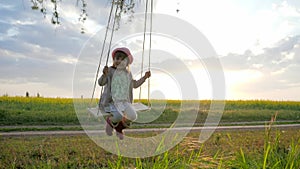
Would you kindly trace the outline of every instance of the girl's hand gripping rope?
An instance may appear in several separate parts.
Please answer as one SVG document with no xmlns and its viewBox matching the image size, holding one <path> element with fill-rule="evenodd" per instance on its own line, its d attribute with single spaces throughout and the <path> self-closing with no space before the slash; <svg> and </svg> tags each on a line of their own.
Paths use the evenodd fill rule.
<svg viewBox="0 0 300 169">
<path fill-rule="evenodd" d="M 106 75 L 108 74 L 108 66 L 105 66 L 103 69 L 103 74 Z"/>
<path fill-rule="evenodd" d="M 149 71 L 145 72 L 144 78 L 146 79 L 150 77 L 151 77 L 151 73 L 152 72 Z"/>
</svg>

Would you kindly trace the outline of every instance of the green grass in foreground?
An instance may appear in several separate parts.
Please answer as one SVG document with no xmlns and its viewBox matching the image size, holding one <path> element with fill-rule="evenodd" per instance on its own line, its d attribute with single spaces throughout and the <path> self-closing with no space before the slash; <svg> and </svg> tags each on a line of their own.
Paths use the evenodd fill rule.
<svg viewBox="0 0 300 169">
<path fill-rule="evenodd" d="M 0 98 L 0 125 L 76 125 L 80 125 L 74 109 L 73 99 L 65 98 L 46 98 L 28 97 L 30 98 L 22 97 L 8 97 L 4 96 Z M 283 120 L 298 122 L 300 121 L 300 102 L 286 101 L 277 101 L 255 100 L 250 100 L 246 101 L 226 101 L 225 109 L 220 123 L 234 122 L 268 121 L 271 116 L 278 111 L 278 121 L 285 121 Z M 175 100 L 168 100 L 166 107 L 163 112 L 158 118 L 151 122 L 153 124 L 158 124 L 173 123 L 179 113 L 188 114 L 192 111 L 196 111 L 193 109 L 189 109 L 181 110 L 180 107 L 183 101 Z M 200 101 L 187 101 L 188 104 L 200 103 L 196 123 L 203 123 L 207 116 L 211 102 L 206 100 Z M 89 115 L 85 112 L 79 115 L 84 122 L 90 120 Z M 90 100 L 82 100 L 82 102 L 88 103 Z M 152 100 L 157 103 L 164 101 Z M 93 122 L 97 122 L 96 118 Z"/>
<path fill-rule="evenodd" d="M 181 143 L 165 153 L 153 157 L 143 158 L 128 158 L 112 154 L 99 147 L 91 140 L 86 136 L 72 136 L 68 137 L 64 136 L 55 137 L 51 136 L 45 137 L 20 137 L 0 138 L 0 168 L 82 168 L 100 168 L 121 169 L 130 168 L 147 169 L 158 168 L 156 169 L 166 168 L 175 169 L 180 168 L 184 169 L 191 168 L 232 168 L 257 169 L 268 168 L 281 169 L 283 168 L 296 169 L 300 168 L 300 131 L 291 129 L 283 130 L 272 130 L 266 127 L 266 130 L 252 131 L 222 131 L 216 132 L 204 143 L 198 143 L 198 133 L 190 133 Z M 156 133 L 139 134 L 139 137 L 148 137 Z M 134 137 L 138 134 L 131 134 L 130 136 Z"/>
</svg>

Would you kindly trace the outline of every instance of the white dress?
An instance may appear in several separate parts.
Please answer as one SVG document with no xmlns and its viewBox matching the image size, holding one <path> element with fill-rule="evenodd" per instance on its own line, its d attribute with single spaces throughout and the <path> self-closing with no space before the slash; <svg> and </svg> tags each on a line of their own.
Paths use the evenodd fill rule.
<svg viewBox="0 0 300 169">
<path fill-rule="evenodd" d="M 122 113 L 129 105 L 130 107 L 129 93 L 130 89 L 130 84 L 132 79 L 130 79 L 130 73 L 126 70 L 119 70 L 117 69 L 114 73 L 112 80 L 111 87 L 111 92 L 113 101 L 116 108 L 119 112 L 120 113 Z"/>
</svg>

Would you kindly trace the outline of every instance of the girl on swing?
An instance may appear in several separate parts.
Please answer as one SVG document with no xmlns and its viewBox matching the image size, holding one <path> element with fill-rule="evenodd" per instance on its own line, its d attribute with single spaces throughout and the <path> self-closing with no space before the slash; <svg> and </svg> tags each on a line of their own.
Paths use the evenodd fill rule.
<svg viewBox="0 0 300 169">
<path fill-rule="evenodd" d="M 137 113 L 133 108 L 131 104 L 133 100 L 133 88 L 137 88 L 141 86 L 145 81 L 145 80 L 151 76 L 151 71 L 146 72 L 144 76 L 138 80 L 134 80 L 130 71 L 129 70 L 129 66 L 133 61 L 133 56 L 128 48 L 123 47 L 114 49 L 112 53 L 113 65 L 109 67 L 106 66 L 104 67 L 102 76 L 98 80 L 98 84 L 101 86 L 105 86 L 103 92 L 101 96 L 99 105 L 101 110 L 108 112 L 112 115 L 106 118 L 106 122 L 107 122 L 105 131 L 107 135 L 111 136 L 114 128 L 116 130 L 116 134 L 121 141 L 124 137 L 124 134 L 122 130 L 129 127 L 130 123 L 131 122 L 137 119 Z"/>
</svg>

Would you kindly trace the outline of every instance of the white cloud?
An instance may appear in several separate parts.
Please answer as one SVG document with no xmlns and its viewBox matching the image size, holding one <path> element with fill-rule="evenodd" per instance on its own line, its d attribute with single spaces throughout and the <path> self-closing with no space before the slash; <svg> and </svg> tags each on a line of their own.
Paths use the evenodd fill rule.
<svg viewBox="0 0 300 169">
<path fill-rule="evenodd" d="M 0 55 L 3 57 L 13 58 L 17 59 L 22 58 L 26 58 L 26 56 L 24 54 L 13 51 L 8 50 L 4 49 L 0 49 Z"/>
<path fill-rule="evenodd" d="M 271 72 L 271 75 L 279 75 L 285 73 L 285 71 L 288 69 L 286 68 L 282 68 L 279 70 L 277 70 L 273 72 Z"/>
<path fill-rule="evenodd" d="M 272 60 L 272 63 L 276 64 L 280 64 L 285 62 L 292 61 L 294 59 L 295 53 L 293 52 L 282 52 L 281 55 L 283 57 L 278 60 Z"/>
<path fill-rule="evenodd" d="M 64 63 L 71 64 L 73 65 L 77 63 L 78 60 L 77 59 L 72 57 L 73 56 L 69 56 L 65 57 L 59 58 L 60 61 Z"/>
<path fill-rule="evenodd" d="M 288 1 L 283 1 L 279 4 L 275 4 L 275 2 L 272 6 L 274 10 L 278 11 L 279 14 L 285 17 L 300 17 L 300 12 L 299 7 L 293 6 L 290 5 Z"/>
<path fill-rule="evenodd" d="M 13 37 L 19 35 L 19 29 L 17 27 L 13 27 L 7 30 L 7 36 L 9 37 Z"/>
<path fill-rule="evenodd" d="M 34 21 L 30 19 L 28 20 L 13 20 L 11 24 L 14 25 L 34 25 L 38 22 L 36 21 Z"/>
<path fill-rule="evenodd" d="M 252 67 L 258 69 L 262 68 L 263 66 L 263 64 L 253 64 Z"/>
<path fill-rule="evenodd" d="M 284 60 L 293 60 L 295 56 L 295 53 L 293 52 L 287 53 L 289 52 L 283 52 L 282 55 L 284 56 Z"/>
<path fill-rule="evenodd" d="M 2 10 L 6 10 L 11 11 L 16 7 L 13 5 L 11 5 L 0 3 L 0 9 Z"/>
</svg>

